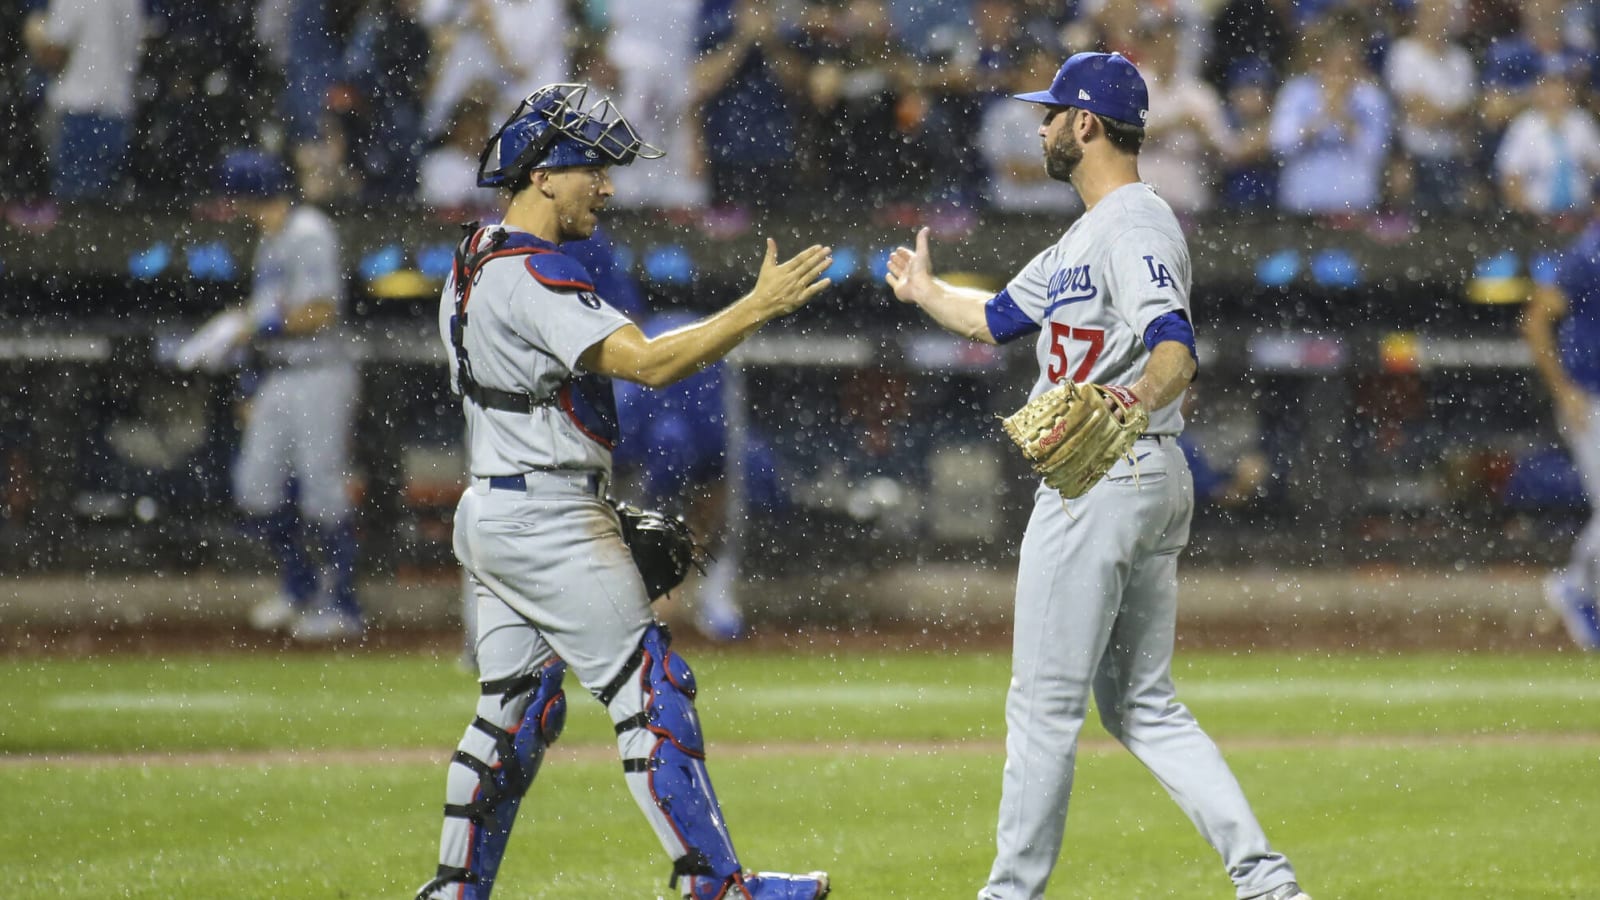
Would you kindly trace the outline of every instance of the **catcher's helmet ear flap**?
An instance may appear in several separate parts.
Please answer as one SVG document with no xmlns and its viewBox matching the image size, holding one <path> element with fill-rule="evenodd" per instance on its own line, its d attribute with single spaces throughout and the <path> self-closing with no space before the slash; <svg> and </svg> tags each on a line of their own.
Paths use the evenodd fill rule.
<svg viewBox="0 0 1600 900">
<path fill-rule="evenodd" d="M 523 100 L 501 127 L 492 135 L 480 153 L 477 183 L 480 187 L 518 187 L 532 169 L 606 165 L 628 165 L 637 158 L 654 159 L 665 155 L 661 150 L 644 142 L 608 98 L 587 103 L 589 86 L 581 84 L 552 84 L 541 88 Z"/>
</svg>

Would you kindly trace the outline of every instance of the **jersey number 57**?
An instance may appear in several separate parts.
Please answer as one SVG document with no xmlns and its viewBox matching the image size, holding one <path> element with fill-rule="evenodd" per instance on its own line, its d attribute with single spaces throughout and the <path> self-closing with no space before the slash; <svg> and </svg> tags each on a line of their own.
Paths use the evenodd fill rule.
<svg viewBox="0 0 1600 900">
<path fill-rule="evenodd" d="M 1104 348 L 1105 331 L 1101 329 L 1074 327 L 1059 323 L 1050 322 L 1050 365 L 1046 373 L 1048 380 L 1053 383 L 1060 382 L 1070 367 L 1068 343 L 1085 345 L 1079 362 L 1072 372 L 1071 378 L 1074 383 L 1084 383 Z"/>
</svg>

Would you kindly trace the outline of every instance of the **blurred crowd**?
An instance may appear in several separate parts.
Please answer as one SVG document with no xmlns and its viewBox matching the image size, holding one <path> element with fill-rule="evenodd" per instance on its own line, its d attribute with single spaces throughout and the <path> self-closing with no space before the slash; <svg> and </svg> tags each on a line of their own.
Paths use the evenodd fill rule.
<svg viewBox="0 0 1600 900">
<path fill-rule="evenodd" d="M 1250 210 L 1371 220 L 1505 211 L 1573 220 L 1586 212 L 1600 167 L 1600 15 L 1594 3 L 1562 0 L 623 0 L 24 0 L 7 6 L 0 52 L 0 193 L 12 207 L 62 201 L 183 205 L 204 194 L 225 155 L 262 146 L 293 161 L 310 199 L 327 204 L 418 203 L 449 210 L 494 200 L 472 186 L 482 140 L 526 93 L 547 82 L 586 80 L 605 92 L 668 157 L 618 172 L 618 204 L 657 208 L 686 220 L 737 227 L 754 210 L 847 203 L 886 221 L 1075 208 L 1076 196 L 1043 176 L 1034 108 L 1005 95 L 1044 87 L 1067 54 L 1092 49 L 1120 51 L 1140 65 L 1152 92 L 1141 172 L 1183 216 Z"/>
</svg>

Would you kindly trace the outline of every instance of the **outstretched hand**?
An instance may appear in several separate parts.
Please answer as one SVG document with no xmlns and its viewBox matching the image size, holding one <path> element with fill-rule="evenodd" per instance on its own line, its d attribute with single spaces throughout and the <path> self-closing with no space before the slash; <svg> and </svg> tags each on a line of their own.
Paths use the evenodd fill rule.
<svg viewBox="0 0 1600 900">
<path fill-rule="evenodd" d="M 814 245 L 783 262 L 779 263 L 776 241 L 768 237 L 766 253 L 752 293 L 775 317 L 785 315 L 798 309 L 831 284 L 831 279 L 820 277 L 832 265 L 831 248 Z"/>
<path fill-rule="evenodd" d="M 889 257 L 885 279 L 896 297 L 902 302 L 915 303 L 933 288 L 934 281 L 928 239 L 929 228 L 923 227 L 917 232 L 914 251 L 903 246 L 896 247 Z"/>
</svg>

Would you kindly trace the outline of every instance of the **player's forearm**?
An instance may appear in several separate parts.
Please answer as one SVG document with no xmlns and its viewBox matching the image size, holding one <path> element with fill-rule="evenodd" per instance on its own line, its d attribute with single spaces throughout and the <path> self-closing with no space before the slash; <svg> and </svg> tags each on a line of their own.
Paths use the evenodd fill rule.
<svg viewBox="0 0 1600 900">
<path fill-rule="evenodd" d="M 1179 341 L 1164 341 L 1154 348 L 1141 376 L 1129 387 L 1149 411 L 1154 411 L 1165 407 L 1178 399 L 1191 382 L 1197 370 L 1197 365 L 1188 347 Z"/>
<path fill-rule="evenodd" d="M 985 305 L 992 295 L 986 291 L 954 286 L 935 278 L 930 288 L 921 292 L 913 301 L 943 328 L 968 339 L 993 344 L 997 343 L 989 328 Z"/>
<path fill-rule="evenodd" d="M 331 300 L 304 305 L 293 310 L 284 318 L 282 333 L 291 336 L 303 336 L 315 333 L 331 326 L 337 318 L 336 306 Z"/>
<path fill-rule="evenodd" d="M 665 387 L 692 375 L 722 359 L 763 325 L 770 320 L 748 296 L 719 312 L 697 322 L 663 334 L 648 341 L 647 350 L 635 376 L 628 379 L 652 388 Z"/>
</svg>

